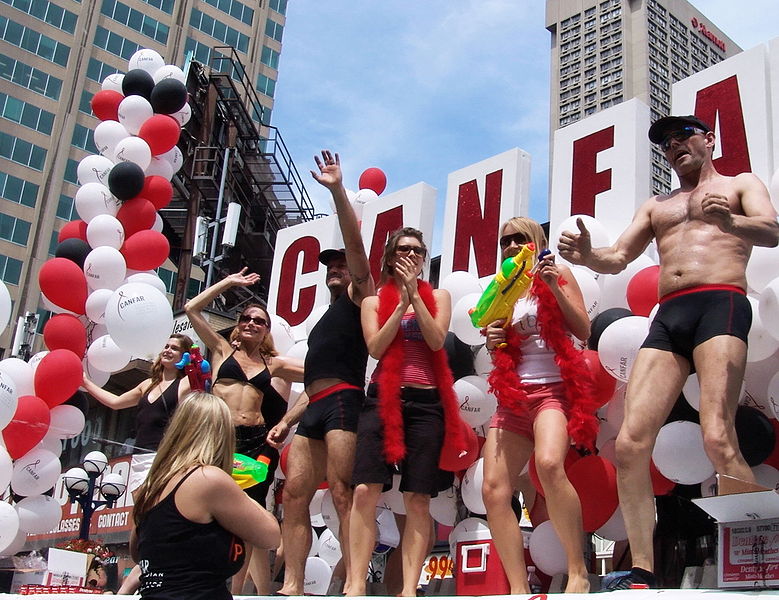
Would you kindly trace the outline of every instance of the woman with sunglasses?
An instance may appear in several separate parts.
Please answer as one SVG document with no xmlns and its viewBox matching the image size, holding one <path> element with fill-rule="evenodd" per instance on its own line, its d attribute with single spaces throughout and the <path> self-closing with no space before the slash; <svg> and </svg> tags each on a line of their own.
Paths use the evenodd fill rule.
<svg viewBox="0 0 779 600">
<path fill-rule="evenodd" d="M 246 489 L 248 495 L 264 506 L 279 456 L 277 451 L 265 442 L 268 431 L 279 422 L 286 410 L 286 402 L 274 386 L 274 379 L 300 383 L 303 379 L 303 364 L 301 360 L 277 355 L 270 331 L 271 323 L 267 310 L 262 305 L 250 304 L 244 307 L 228 340 L 218 333 L 204 317 L 201 311 L 221 294 L 233 287 L 255 285 L 260 277 L 244 268 L 209 287 L 187 303 L 185 310 L 195 331 L 210 351 L 214 380 L 211 392 L 224 400 L 231 412 L 236 438 L 236 452 L 256 459 L 261 456 L 269 462 L 268 477 L 264 482 Z M 267 553 L 262 553 L 262 564 L 252 567 L 252 576 L 259 594 L 268 593 L 269 573 Z M 245 572 L 234 577 L 233 592 L 241 594 Z"/>
<path fill-rule="evenodd" d="M 510 324 L 500 320 L 489 324 L 482 332 L 486 337 L 486 346 L 492 355 L 493 369 L 489 376 L 490 385 L 498 400 L 498 409 L 493 417 L 483 450 L 484 466 L 483 497 L 490 529 L 513 594 L 530 594 L 523 552 L 522 534 L 511 504 L 518 477 L 534 451 L 536 472 L 543 489 L 550 518 L 565 551 L 568 562 L 566 593 L 587 593 L 589 586 L 583 555 L 583 526 L 579 499 L 564 470 L 564 462 L 572 437 L 575 444 L 592 447 L 597 429 L 592 384 L 580 351 L 574 347 L 570 335 L 583 340 L 589 337 L 590 324 L 580 289 L 569 268 L 555 264 L 554 255 L 548 254 L 539 261 L 529 293 L 517 302 Z M 501 260 L 515 256 L 525 244 L 534 243 L 537 255 L 547 248 L 546 237 L 539 223 L 524 217 L 516 217 L 503 224 L 500 233 Z"/>
<path fill-rule="evenodd" d="M 451 316 L 451 300 L 447 290 L 436 290 L 420 279 L 427 251 L 421 232 L 412 228 L 402 228 L 389 236 L 382 259 L 382 278 L 378 295 L 363 299 L 361 315 L 363 330 L 369 354 L 378 360 L 359 421 L 355 466 L 353 475 L 354 493 L 350 526 L 351 566 L 349 596 L 365 596 L 366 575 L 376 536 L 375 513 L 377 500 L 382 491 L 391 488 L 394 466 L 399 465 L 401 472 L 400 488 L 406 509 L 406 521 L 402 534 L 403 587 L 400 596 L 415 596 L 422 565 L 427 553 L 431 524 L 429 509 L 430 499 L 438 494 L 438 461 L 445 437 L 448 443 L 463 444 L 458 405 L 453 389 L 453 379 L 443 347 Z"/>
</svg>

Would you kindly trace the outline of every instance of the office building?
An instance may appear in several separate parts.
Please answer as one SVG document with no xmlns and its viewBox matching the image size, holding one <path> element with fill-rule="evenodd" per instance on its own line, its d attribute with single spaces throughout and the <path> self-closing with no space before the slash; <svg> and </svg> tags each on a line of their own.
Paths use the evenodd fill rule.
<svg viewBox="0 0 779 600">
<path fill-rule="evenodd" d="M 546 26 L 551 35 L 550 136 L 558 129 L 628 99 L 638 98 L 650 106 L 652 120 L 670 114 L 672 84 L 740 52 L 740 48 L 694 6 L 685 0 L 546 0 Z M 653 149 L 652 164 L 652 188 L 654 193 L 670 190 L 671 181 L 670 169 L 660 153 Z"/>
</svg>

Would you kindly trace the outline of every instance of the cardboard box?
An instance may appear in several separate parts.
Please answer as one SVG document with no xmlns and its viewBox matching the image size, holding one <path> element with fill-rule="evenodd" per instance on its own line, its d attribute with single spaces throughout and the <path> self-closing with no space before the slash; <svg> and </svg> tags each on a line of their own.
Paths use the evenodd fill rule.
<svg viewBox="0 0 779 600">
<path fill-rule="evenodd" d="M 718 549 L 717 582 L 719 588 L 758 588 L 779 587 L 779 492 L 771 490 L 739 492 L 740 489 L 754 489 L 754 484 L 739 485 L 730 479 L 720 478 L 720 492 L 733 491 L 718 496 L 692 500 L 718 522 Z"/>
</svg>

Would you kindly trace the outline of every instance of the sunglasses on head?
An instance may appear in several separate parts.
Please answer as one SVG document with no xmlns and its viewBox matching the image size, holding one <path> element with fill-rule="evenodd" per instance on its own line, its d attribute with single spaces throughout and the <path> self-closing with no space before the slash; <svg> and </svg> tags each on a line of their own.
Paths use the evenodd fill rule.
<svg viewBox="0 0 779 600">
<path fill-rule="evenodd" d="M 528 243 L 528 240 L 524 234 L 518 233 L 508 234 L 501 237 L 499 242 L 501 249 L 506 249 L 513 243 L 518 246 L 520 246 Z"/>
<path fill-rule="evenodd" d="M 268 322 L 265 318 L 261 317 L 254 317 L 244 314 L 239 317 L 238 322 L 241 323 L 246 323 L 250 321 L 259 326 L 267 327 L 269 326 Z"/>
<path fill-rule="evenodd" d="M 420 246 L 404 245 L 398 245 L 395 250 L 399 253 L 408 254 L 412 253 L 412 252 L 418 256 L 423 257 L 426 255 L 426 249 Z"/>
<path fill-rule="evenodd" d="M 667 152 L 670 147 L 673 140 L 680 141 L 686 140 L 697 133 L 707 133 L 699 128 L 692 126 L 685 126 L 677 130 L 668 133 L 662 141 L 658 145 L 663 152 Z"/>
</svg>

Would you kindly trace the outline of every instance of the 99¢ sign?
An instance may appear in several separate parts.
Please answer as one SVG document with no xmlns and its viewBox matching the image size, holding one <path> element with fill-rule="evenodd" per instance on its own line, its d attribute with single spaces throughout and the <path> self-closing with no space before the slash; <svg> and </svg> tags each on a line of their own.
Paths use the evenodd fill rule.
<svg viewBox="0 0 779 600">
<path fill-rule="evenodd" d="M 419 584 L 424 585 L 428 584 L 431 580 L 436 579 L 453 578 L 454 561 L 449 554 L 430 554 L 425 562 Z"/>
</svg>

